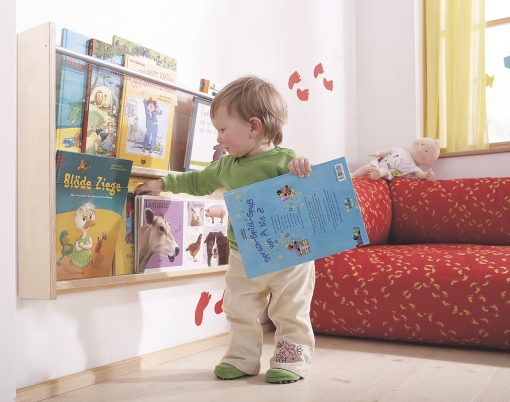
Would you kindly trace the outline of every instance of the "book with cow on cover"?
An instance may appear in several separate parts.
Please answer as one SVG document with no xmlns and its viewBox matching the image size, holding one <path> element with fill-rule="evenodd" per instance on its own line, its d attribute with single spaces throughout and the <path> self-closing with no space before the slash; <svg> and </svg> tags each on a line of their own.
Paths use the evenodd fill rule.
<svg viewBox="0 0 510 402">
<path fill-rule="evenodd" d="M 161 268 L 183 267 L 183 249 L 186 209 L 186 201 L 177 200 L 162 196 L 141 195 L 135 197 L 135 273 L 142 273 L 149 269 L 153 272 L 161 270 Z"/>
<path fill-rule="evenodd" d="M 345 158 L 340 158 L 313 166 L 310 176 L 304 179 L 290 173 L 224 193 L 224 196 L 232 225 L 248 278 L 253 278 L 350 249 L 366 245 L 369 241 Z"/>
<path fill-rule="evenodd" d="M 132 166 L 132 161 L 57 150 L 56 157 L 56 267 L 57 280 L 68 280 L 73 279 L 110 276 L 119 229 L 122 219 L 122 214 L 126 198 L 128 182 Z"/>
</svg>

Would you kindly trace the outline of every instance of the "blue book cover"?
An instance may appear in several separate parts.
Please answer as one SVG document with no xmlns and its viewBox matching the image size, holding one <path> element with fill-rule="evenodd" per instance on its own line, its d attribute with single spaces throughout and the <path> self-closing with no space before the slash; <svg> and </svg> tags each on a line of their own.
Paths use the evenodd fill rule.
<svg viewBox="0 0 510 402">
<path fill-rule="evenodd" d="M 224 193 L 226 203 L 229 215 L 248 278 L 253 278 L 350 249 L 366 245 L 369 241 L 345 158 L 340 158 L 313 166 L 311 174 L 308 178 L 301 178 L 290 173 L 271 179 Z"/>
<path fill-rule="evenodd" d="M 86 62 L 66 56 L 62 56 L 62 65 L 59 72 L 60 76 L 57 101 L 57 117 L 56 121 L 57 137 L 57 149 L 73 152 L 81 152 L 82 129 L 88 72 L 88 66 Z M 65 28 L 61 32 L 61 45 L 65 48 L 81 54 L 88 54 L 88 47 L 89 37 Z"/>
</svg>

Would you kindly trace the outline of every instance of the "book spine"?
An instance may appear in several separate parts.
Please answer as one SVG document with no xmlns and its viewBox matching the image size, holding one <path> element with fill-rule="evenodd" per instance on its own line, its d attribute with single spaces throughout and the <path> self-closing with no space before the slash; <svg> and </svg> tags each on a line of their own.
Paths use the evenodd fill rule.
<svg viewBox="0 0 510 402">
<path fill-rule="evenodd" d="M 89 105 L 90 101 L 91 81 L 92 73 L 92 69 L 93 65 L 89 62 L 87 70 L 88 71 L 86 83 L 86 92 L 84 100 L 85 100 L 83 117 L 81 151 L 82 149 L 82 153 L 86 153 L 87 146 L 88 130 Z M 89 42 L 88 55 L 92 56 L 93 53 L 94 39 L 90 39 Z"/>
<path fill-rule="evenodd" d="M 192 107 L 192 112 L 190 116 L 190 119 L 187 140 L 186 145 L 184 162 L 183 171 L 185 172 L 189 171 L 190 159 L 191 147 L 193 139 L 193 121 L 194 121 L 196 106 L 195 108 L 196 97 L 193 98 Z"/>
</svg>

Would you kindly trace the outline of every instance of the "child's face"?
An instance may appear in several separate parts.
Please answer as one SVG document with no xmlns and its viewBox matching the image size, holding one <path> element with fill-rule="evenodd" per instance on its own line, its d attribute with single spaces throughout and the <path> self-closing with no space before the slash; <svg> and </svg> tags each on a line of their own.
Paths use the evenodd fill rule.
<svg viewBox="0 0 510 402">
<path fill-rule="evenodd" d="M 154 113 L 155 107 L 153 103 L 152 103 L 148 103 L 147 107 L 148 111 L 152 113 L 153 111 Z"/>
<path fill-rule="evenodd" d="M 220 106 L 216 115 L 212 122 L 218 133 L 217 141 L 223 146 L 230 156 L 237 158 L 253 156 L 261 153 L 267 151 L 267 143 L 261 144 L 262 132 L 254 130 L 253 124 L 241 118 L 235 110 L 231 110 L 230 116 L 225 106 Z"/>
</svg>

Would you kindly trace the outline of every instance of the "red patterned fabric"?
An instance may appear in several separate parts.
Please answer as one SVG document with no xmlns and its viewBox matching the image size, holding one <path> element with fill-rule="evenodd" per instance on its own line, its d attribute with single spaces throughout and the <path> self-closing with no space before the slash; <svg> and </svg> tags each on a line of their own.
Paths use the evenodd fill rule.
<svg viewBox="0 0 510 402">
<path fill-rule="evenodd" d="M 355 249 L 317 260 L 316 265 L 316 285 L 311 308 L 311 317 L 314 330 L 318 333 L 420 342 L 510 349 L 510 179 L 471 179 L 431 182 L 409 179 L 394 179 L 389 184 L 393 208 L 391 236 L 403 244 L 373 245 Z M 382 205 L 385 181 L 355 180 L 355 187 L 363 216 L 386 210 L 386 205 Z M 488 239 L 494 240 L 494 244 L 487 245 Z M 376 195 L 377 190 L 382 192 L 381 198 Z M 374 191 L 367 189 L 372 183 Z M 367 201 L 376 205 L 364 205 Z"/>
<path fill-rule="evenodd" d="M 371 245 L 383 244 L 387 244 L 392 218 L 392 211 L 391 200 L 388 186 L 385 180 L 372 181 L 368 176 L 353 179 L 353 184 L 356 194 L 369 239 Z"/>
<path fill-rule="evenodd" d="M 391 236 L 396 244 L 411 243 L 468 243 L 498 245 L 510 245 L 510 178 L 483 178 L 477 179 L 442 180 L 432 181 L 409 179 L 395 179 L 389 182 L 393 211 L 393 221 L 391 227 Z"/>
</svg>

